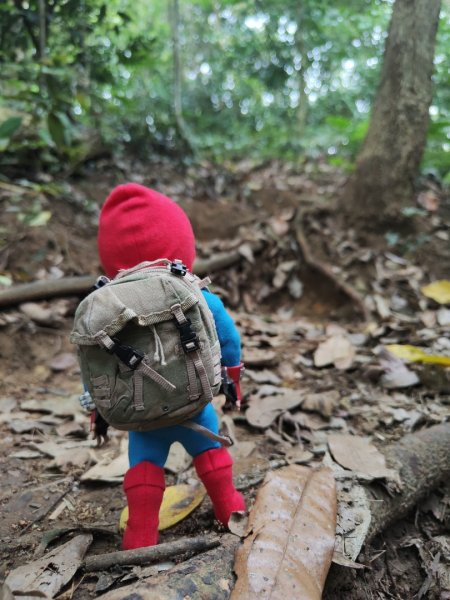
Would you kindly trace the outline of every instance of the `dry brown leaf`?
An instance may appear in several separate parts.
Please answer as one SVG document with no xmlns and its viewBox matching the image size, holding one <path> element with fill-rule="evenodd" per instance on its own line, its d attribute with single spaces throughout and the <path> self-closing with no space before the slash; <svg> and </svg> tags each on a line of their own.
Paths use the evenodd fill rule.
<svg viewBox="0 0 450 600">
<path fill-rule="evenodd" d="M 280 414 L 298 406 L 302 403 L 302 398 L 298 391 L 289 390 L 284 393 L 274 396 L 270 396 L 263 398 L 253 398 L 248 409 L 245 414 L 248 423 L 254 427 L 265 428 L 269 427 Z"/>
<path fill-rule="evenodd" d="M 281 383 L 281 379 L 273 372 L 265 369 L 261 371 L 252 371 L 246 368 L 245 372 L 245 376 L 249 378 L 256 383 L 263 384 L 267 383 L 273 385 L 277 385 Z"/>
<path fill-rule="evenodd" d="M 295 275 L 290 277 L 288 283 L 288 287 L 287 285 L 290 295 L 295 299 L 300 299 L 303 294 L 304 288 L 304 286 L 301 280 Z"/>
<path fill-rule="evenodd" d="M 91 440 L 63 440 L 61 444 L 50 440 L 42 442 L 31 442 L 27 445 L 33 450 L 35 450 L 49 457 L 56 458 L 63 452 L 69 450 L 73 451 L 80 448 L 94 448 L 96 443 Z"/>
<path fill-rule="evenodd" d="M 252 246 L 251 244 L 247 242 L 248 243 L 243 243 L 239 246 L 238 250 L 241 255 L 249 262 L 252 264 L 256 261 L 255 260 Z"/>
<path fill-rule="evenodd" d="M 168 458 L 165 464 L 165 469 L 174 474 L 179 474 L 187 470 L 191 464 L 192 459 L 186 451 L 184 447 L 178 442 L 171 445 L 169 453 Z"/>
<path fill-rule="evenodd" d="M 0 412 L 3 413 L 9 413 L 17 409 L 17 401 L 13 398 L 7 397 L 3 397 L 5 398 L 0 398 Z"/>
<path fill-rule="evenodd" d="M 268 223 L 275 235 L 281 237 L 287 234 L 289 230 L 290 226 L 288 222 L 284 219 L 279 217 L 273 217 L 268 220 Z"/>
<path fill-rule="evenodd" d="M 365 542 L 372 518 L 369 495 L 366 488 L 356 481 L 347 479 L 348 472 L 331 458 L 330 454 L 326 452 L 322 464 L 332 470 L 336 481 L 338 501 L 336 533 L 336 540 L 333 561 L 344 566 L 353 566 L 345 563 L 349 561 L 354 562 L 357 558 Z"/>
<path fill-rule="evenodd" d="M 13 593 L 28 597 L 40 592 L 43 598 L 54 598 L 61 588 L 70 581 L 80 566 L 93 538 L 90 533 L 77 536 L 63 545 L 53 550 L 40 559 L 14 569 L 8 576 L 5 581 Z"/>
<path fill-rule="evenodd" d="M 286 461 L 290 464 L 294 463 L 297 464 L 305 464 L 309 462 L 314 458 L 314 454 L 308 450 L 305 450 L 302 445 L 298 445 L 289 449 L 285 454 Z"/>
<path fill-rule="evenodd" d="M 402 360 L 396 357 L 384 348 L 379 351 L 380 363 L 385 372 L 381 378 L 381 384 L 388 389 L 397 389 L 414 386 L 420 383 L 420 380 L 417 374 L 406 366 Z"/>
<path fill-rule="evenodd" d="M 435 192 L 431 190 L 420 192 L 417 199 L 417 203 L 428 211 L 433 212 L 437 211 L 439 208 L 441 199 Z"/>
<path fill-rule="evenodd" d="M 317 368 L 334 364 L 336 368 L 344 370 L 349 368 L 352 366 L 355 356 L 355 348 L 349 339 L 342 335 L 334 335 L 319 345 L 314 354 L 314 363 Z"/>
<path fill-rule="evenodd" d="M 268 367 L 273 366 L 279 363 L 280 359 L 278 355 L 274 352 L 270 350 L 256 348 L 254 349 L 246 349 L 244 356 L 244 362 L 247 367 L 257 367 L 255 368 Z"/>
<path fill-rule="evenodd" d="M 81 407 L 77 396 L 72 396 L 68 397 L 58 397 L 50 398 L 25 400 L 20 403 L 21 410 L 35 412 L 50 413 L 54 415 L 64 417 L 73 416 L 77 414 L 83 414 L 83 410 Z"/>
<path fill-rule="evenodd" d="M 53 357 L 49 363 L 49 367 L 56 372 L 61 371 L 65 371 L 69 369 L 73 368 L 78 365 L 77 355 L 74 353 L 63 352 Z"/>
<path fill-rule="evenodd" d="M 57 435 L 62 437 L 67 436 L 86 437 L 84 428 L 82 424 L 75 421 L 68 421 L 63 423 L 56 428 Z"/>
<path fill-rule="evenodd" d="M 100 462 L 91 468 L 81 476 L 81 481 L 102 481 L 116 483 L 121 483 L 124 475 L 129 467 L 128 455 L 127 452 L 123 452 L 117 457 L 109 462 Z"/>
<path fill-rule="evenodd" d="M 88 448 L 80 448 L 76 449 L 72 449 L 63 451 L 55 457 L 55 459 L 49 463 L 48 468 L 58 468 L 63 471 L 70 470 L 71 467 L 81 468 L 93 462 L 93 458 L 91 452 Z"/>
<path fill-rule="evenodd" d="M 235 570 L 238 578 L 230 600 L 249 600 L 286 599 L 319 600 L 332 559 L 335 540 L 336 514 L 336 491 L 334 479 L 329 469 L 312 470 L 298 465 L 290 465 L 267 475 L 259 491 L 249 518 L 249 536 L 236 553 Z"/>
<path fill-rule="evenodd" d="M 31 302 L 21 303 L 19 307 L 20 311 L 33 321 L 44 326 L 54 326 L 61 323 L 62 320 L 60 315 L 55 312 L 52 306 L 44 307 L 43 305 Z"/>
<path fill-rule="evenodd" d="M 384 478 L 396 481 L 400 479 L 397 471 L 386 466 L 385 458 L 383 454 L 372 444 L 368 438 L 344 434 L 335 434 L 328 436 L 328 445 L 331 453 L 335 461 L 343 467 L 347 469 L 375 479 L 380 478 Z"/>
<path fill-rule="evenodd" d="M 272 280 L 272 285 L 278 290 L 284 287 L 288 280 L 292 271 L 297 265 L 297 261 L 286 261 L 279 264 L 276 269 L 274 276 Z"/>
<path fill-rule="evenodd" d="M 334 409 L 339 404 L 340 398 L 340 393 L 336 390 L 331 390 L 320 393 L 307 394 L 304 399 L 301 409 L 317 412 L 326 417 L 331 417 Z"/>
</svg>

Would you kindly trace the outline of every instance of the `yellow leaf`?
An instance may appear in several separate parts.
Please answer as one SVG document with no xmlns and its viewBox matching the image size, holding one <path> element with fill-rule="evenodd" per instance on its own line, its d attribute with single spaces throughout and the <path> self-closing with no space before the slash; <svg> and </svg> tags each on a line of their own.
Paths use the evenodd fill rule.
<svg viewBox="0 0 450 600">
<path fill-rule="evenodd" d="M 160 531 L 171 527 L 187 517 L 196 507 L 200 505 L 206 493 L 205 488 L 199 484 L 193 485 L 183 484 L 172 486 L 168 486 L 165 490 L 159 516 L 159 529 Z M 119 532 L 125 529 L 128 518 L 128 507 L 126 506 L 121 513 L 119 523 Z"/>
<path fill-rule="evenodd" d="M 450 356 L 428 354 L 422 349 L 412 345 L 406 345 L 392 344 L 390 345 L 385 345 L 387 350 L 396 357 L 409 362 L 416 362 L 438 364 L 446 366 L 450 366 Z"/>
<path fill-rule="evenodd" d="M 450 280 L 438 280 L 421 288 L 421 292 L 427 297 L 432 299 L 440 304 L 446 304 L 450 303 Z"/>
</svg>

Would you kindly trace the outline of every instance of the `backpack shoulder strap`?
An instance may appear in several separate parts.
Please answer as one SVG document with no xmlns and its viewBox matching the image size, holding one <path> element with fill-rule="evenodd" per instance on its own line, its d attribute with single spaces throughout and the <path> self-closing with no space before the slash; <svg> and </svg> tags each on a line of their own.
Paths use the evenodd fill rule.
<svg viewBox="0 0 450 600">
<path fill-rule="evenodd" d="M 204 289 L 205 288 L 211 284 L 211 280 L 208 276 L 201 279 L 197 276 L 191 272 L 187 271 L 185 277 L 186 280 L 200 289 Z"/>
<path fill-rule="evenodd" d="M 200 353 L 198 339 L 195 333 L 191 329 L 191 324 L 184 314 L 180 304 L 176 304 L 171 307 L 171 311 L 175 319 L 180 332 L 182 346 L 185 353 L 187 373 L 188 375 L 190 400 L 196 400 L 202 393 L 198 390 L 197 379 L 197 374 L 207 403 L 213 400 L 213 394 L 206 370 Z"/>
</svg>

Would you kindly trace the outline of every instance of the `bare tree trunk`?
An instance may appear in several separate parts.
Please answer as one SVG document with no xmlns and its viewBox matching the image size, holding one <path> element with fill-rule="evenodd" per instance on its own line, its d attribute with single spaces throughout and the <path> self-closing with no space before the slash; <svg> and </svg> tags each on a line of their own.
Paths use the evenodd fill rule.
<svg viewBox="0 0 450 600">
<path fill-rule="evenodd" d="M 341 209 L 349 221 L 360 224 L 367 229 L 376 229 L 389 222 L 402 221 L 402 208 L 413 203 L 415 182 L 425 146 L 429 117 L 429 108 L 432 98 L 432 79 L 434 51 L 441 0 L 395 0 L 385 51 L 380 83 L 374 104 L 369 129 L 361 151 L 357 159 L 356 168 L 344 188 L 341 200 Z"/>
<path fill-rule="evenodd" d="M 169 19 L 171 26 L 173 65 L 173 103 L 175 120 L 178 132 L 184 143 L 188 146 L 189 150 L 193 152 L 194 148 L 183 116 L 182 101 L 182 81 L 183 79 L 182 70 L 180 40 L 180 19 L 179 0 L 170 0 L 168 8 L 169 10 Z"/>
<path fill-rule="evenodd" d="M 46 13 L 46 0 L 39 0 L 39 58 L 41 63 L 45 57 L 46 52 L 47 36 Z"/>
<path fill-rule="evenodd" d="M 298 73 L 299 87 L 299 102 L 297 112 L 297 134 L 299 137 L 303 136 L 305 129 L 309 107 L 309 99 L 306 90 L 306 78 L 305 78 L 307 67 L 307 55 L 306 50 L 302 46 L 301 55 L 301 65 Z"/>
<path fill-rule="evenodd" d="M 297 112 L 297 134 L 299 137 L 303 136 L 307 118 L 309 106 L 309 99 L 306 90 L 306 72 L 309 66 L 309 60 L 304 35 L 305 21 L 303 7 L 298 12 L 297 25 L 297 29 L 295 37 L 297 51 L 301 59 L 300 68 L 298 72 L 299 96 L 299 102 Z"/>
</svg>

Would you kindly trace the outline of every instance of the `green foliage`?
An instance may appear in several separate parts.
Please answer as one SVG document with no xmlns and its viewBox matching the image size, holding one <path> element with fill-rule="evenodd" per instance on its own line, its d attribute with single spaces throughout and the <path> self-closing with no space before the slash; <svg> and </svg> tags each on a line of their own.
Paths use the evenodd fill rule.
<svg viewBox="0 0 450 600">
<path fill-rule="evenodd" d="M 325 153 L 333 163 L 349 169 L 367 130 L 371 103 L 375 95 L 392 5 L 392 0 L 276 0 L 243 1 L 179 0 L 180 20 L 174 24 L 168 18 L 168 7 L 176 0 L 148 2 L 136 0 L 3 0 L 0 6 L 0 164 L 14 175 L 25 169 L 65 170 L 93 154 L 93 147 L 100 139 L 102 147 L 114 151 L 134 151 L 144 156 L 153 151 L 186 152 L 174 106 L 174 77 L 173 34 L 178 32 L 181 52 L 182 116 L 192 144 L 201 156 L 222 160 L 253 156 L 261 159 L 276 157 L 296 159 Z M 446 58 L 450 44 L 450 27 L 447 8 L 443 10 L 436 52 L 435 95 L 424 167 L 450 179 L 449 142 L 450 78 Z"/>
</svg>

